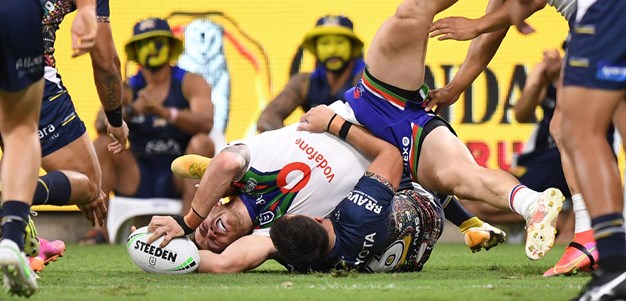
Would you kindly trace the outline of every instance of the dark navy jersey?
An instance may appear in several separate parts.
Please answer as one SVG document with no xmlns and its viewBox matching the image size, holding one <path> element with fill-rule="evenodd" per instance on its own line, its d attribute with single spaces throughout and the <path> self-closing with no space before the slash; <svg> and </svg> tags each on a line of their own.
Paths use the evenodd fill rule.
<svg viewBox="0 0 626 301">
<path fill-rule="evenodd" d="M 132 117 L 128 123 L 129 131 L 129 141 L 132 143 L 130 149 L 135 156 L 140 157 L 148 157 L 165 156 L 170 157 L 172 161 L 177 157 L 183 155 L 191 138 L 190 134 L 184 132 L 174 125 L 168 120 L 162 117 L 154 115 L 137 115 Z M 184 110 L 189 108 L 189 103 L 185 98 L 182 91 L 182 84 L 186 71 L 173 65 L 171 79 L 170 90 L 163 104 L 164 106 Z M 136 99 L 140 90 L 146 87 L 146 82 L 142 72 L 140 71 L 128 80 L 133 93 L 133 99 Z"/>
<path fill-rule="evenodd" d="M 383 249 L 387 237 L 388 221 L 391 201 L 394 195 L 393 191 L 373 177 L 363 176 L 354 188 L 337 206 L 329 216 L 333 224 L 336 237 L 335 244 L 330 255 L 309 268 L 315 270 L 326 271 L 337 266 L 349 268 L 359 268 L 373 255 Z M 309 267 L 304 267 L 305 272 Z"/>
<path fill-rule="evenodd" d="M 393 200 L 389 204 L 390 190 L 376 180 L 368 177 L 363 177 L 352 192 L 337 207 L 330 218 L 333 223 L 336 239 L 335 245 L 330 254 L 311 266 L 294 266 L 276 259 L 291 270 L 298 272 L 320 271 L 327 272 L 336 269 L 351 269 L 363 272 L 391 272 L 420 271 L 428 259 L 436 242 L 443 232 L 444 214 L 436 196 L 416 185 L 411 189 L 402 190 L 393 195 Z M 372 196 L 378 196 L 379 201 L 372 200 Z"/>
</svg>

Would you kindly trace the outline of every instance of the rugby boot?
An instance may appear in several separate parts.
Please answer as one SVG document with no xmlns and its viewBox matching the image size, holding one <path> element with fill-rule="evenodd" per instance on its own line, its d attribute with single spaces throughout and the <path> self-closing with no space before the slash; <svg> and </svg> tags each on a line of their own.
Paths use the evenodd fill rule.
<svg viewBox="0 0 626 301">
<path fill-rule="evenodd" d="M 176 175 L 185 178 L 197 179 L 201 179 L 206 170 L 211 158 L 206 157 L 198 155 L 191 154 L 187 155 L 184 155 L 177 158 L 172 162 L 171 167 L 172 172 Z"/>
<path fill-rule="evenodd" d="M 561 275 L 574 275 L 580 271 L 585 272 L 591 272 L 597 268 L 598 257 L 598 253 L 592 230 L 589 230 L 575 235 L 574 240 L 569 245 L 562 256 L 556 264 L 556 265 L 547 270 L 542 276 L 546 277 Z"/>
<path fill-rule="evenodd" d="M 626 300 L 626 270 L 621 270 L 611 271 L 601 268 L 593 272 L 591 280 L 586 285 L 579 296 L 572 300 L 585 301 L 597 301 L 620 300 Z"/>
<path fill-rule="evenodd" d="M 40 245 L 38 236 L 36 228 L 32 218 L 29 215 L 28 221 L 25 228 L 24 245 L 24 252 L 27 256 L 32 257 L 37 256 L 40 252 Z M 36 216 L 37 212 L 31 211 L 31 216 Z"/>
<path fill-rule="evenodd" d="M 15 242 L 4 238 L 0 243 L 0 269 L 3 274 L 4 286 L 9 294 L 25 297 L 30 297 L 37 289 L 36 275 L 32 270 L 28 261 L 24 253 L 19 248 Z"/>
<path fill-rule="evenodd" d="M 62 240 L 48 241 L 46 239 L 40 238 L 40 252 L 38 256 L 34 257 L 30 257 L 29 260 L 31 267 L 35 272 L 40 272 L 46 266 L 51 262 L 55 261 L 60 257 L 62 257 L 66 248 L 65 244 Z"/>
<path fill-rule="evenodd" d="M 526 221 L 526 229 L 527 233 L 525 249 L 527 257 L 533 260 L 537 260 L 543 257 L 552 247 L 554 243 L 556 232 L 556 224 L 558 216 L 563 204 L 564 197 L 560 190 L 553 188 L 549 188 L 541 193 L 536 201 L 530 205 L 530 215 L 525 217 Z"/>
<path fill-rule="evenodd" d="M 483 247 L 486 251 L 506 241 L 506 233 L 500 229 L 497 228 L 485 222 L 484 221 L 483 226 L 479 227 L 473 227 L 468 229 L 464 232 L 464 236 L 465 242 L 472 252 L 479 252 Z"/>
</svg>

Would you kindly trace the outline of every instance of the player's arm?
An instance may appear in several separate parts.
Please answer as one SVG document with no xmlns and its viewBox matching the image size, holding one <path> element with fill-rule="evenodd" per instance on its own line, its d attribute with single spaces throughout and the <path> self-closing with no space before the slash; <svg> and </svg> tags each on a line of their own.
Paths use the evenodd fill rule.
<svg viewBox="0 0 626 301">
<path fill-rule="evenodd" d="M 509 9 L 511 6 L 511 1 L 503 2 L 503 0 L 490 0 L 487 6 L 496 7 L 492 11 L 487 13 L 481 17 L 476 19 L 472 19 L 459 16 L 453 16 L 440 19 L 432 23 L 429 29 L 430 37 L 438 37 L 438 40 L 446 40 L 450 39 L 462 41 L 465 40 L 470 40 L 484 33 L 491 32 L 507 28 L 512 25 L 509 15 Z"/>
<path fill-rule="evenodd" d="M 511 1 L 507 1 L 502 4 L 503 0 L 490 0 L 488 6 L 494 5 L 498 8 L 476 19 L 472 19 L 458 16 L 447 17 L 433 22 L 429 29 L 430 37 L 438 37 L 438 40 L 446 40 L 450 39 L 462 41 L 463 40 L 470 40 L 482 34 L 491 32 L 507 28 L 514 24 L 511 11 L 519 11 L 518 5 L 515 0 Z M 545 6 L 545 0 L 531 1 L 526 9 L 518 13 L 520 18 L 524 19 Z M 523 28 L 533 29 L 522 21 L 520 23 Z"/>
<path fill-rule="evenodd" d="M 483 34 L 472 40 L 465 59 L 452 81 L 443 88 L 431 91 L 430 97 L 426 109 L 431 111 L 436 105 L 438 111 L 456 102 L 460 96 L 487 66 L 495 54 L 506 34 L 508 30 L 508 26 L 507 28 L 484 34 Z M 498 1 L 490 1 L 487 8 L 488 13 L 495 10 L 503 4 Z"/>
<path fill-rule="evenodd" d="M 182 90 L 183 94 L 189 103 L 189 110 L 179 110 L 175 108 L 162 107 L 162 116 L 167 118 L 177 127 L 186 133 L 193 134 L 201 132 L 209 133 L 213 126 L 214 109 L 211 98 L 211 87 L 203 77 L 195 73 L 187 72 L 182 83 Z"/>
<path fill-rule="evenodd" d="M 216 155 L 211 161 L 202 177 L 201 181 L 192 202 L 192 207 L 205 218 L 216 203 L 229 191 L 232 183 L 237 181 L 243 177 L 249 165 L 251 155 L 248 146 L 241 144 L 237 144 L 226 148 Z"/>
<path fill-rule="evenodd" d="M 185 235 L 190 233 L 197 228 L 208 215 L 210 211 L 223 196 L 227 195 L 231 188 L 231 183 L 235 182 L 243 177 L 248 167 L 250 159 L 250 153 L 248 147 L 242 144 L 226 147 L 212 159 L 203 175 L 196 192 L 192 201 L 191 208 L 185 216 L 153 216 L 150 222 L 148 230 L 153 233 L 147 242 L 151 243 L 162 236 L 166 236 L 160 246 L 165 247 L 171 239 Z"/>
<path fill-rule="evenodd" d="M 399 184 L 403 166 L 401 156 L 399 150 L 394 146 L 383 140 L 376 137 L 364 128 L 360 126 L 353 125 L 335 113 L 327 106 L 321 105 L 313 108 L 301 117 L 301 123 L 298 128 L 300 130 L 305 130 L 318 133 L 326 131 L 344 140 L 349 143 L 372 162 L 366 171 L 376 174 L 389 181 L 393 188 L 397 188 Z"/>
<path fill-rule="evenodd" d="M 545 64 L 542 62 L 535 67 L 528 76 L 520 97 L 514 106 L 515 118 L 518 122 L 529 122 L 534 115 L 535 110 L 545 97 L 549 81 L 545 73 Z"/>
<path fill-rule="evenodd" d="M 99 98 L 104 110 L 109 111 L 119 108 L 122 104 L 122 86 L 120 60 L 113 41 L 110 23 L 102 21 L 98 23 L 98 33 L 96 37 L 96 45 L 90 52 L 96 88 Z"/>
<path fill-rule="evenodd" d="M 270 238 L 265 236 L 253 235 L 247 235 L 240 238 L 227 247 L 220 255 L 206 250 L 200 250 L 200 265 L 198 269 L 198 273 L 211 273 L 215 274 L 243 272 L 254 269 L 271 257 L 274 253 L 275 249 Z"/>
<path fill-rule="evenodd" d="M 94 79 L 98 95 L 108 121 L 107 128 L 116 141 L 108 145 L 108 149 L 114 153 L 118 153 L 126 149 L 126 143 L 128 135 L 128 128 L 122 118 L 122 85 L 120 60 L 114 44 L 111 28 L 108 17 L 108 1 L 101 1 L 98 8 L 99 16 L 98 28 L 96 38 L 96 43 L 89 53 L 91 58 Z"/>
<path fill-rule="evenodd" d="M 298 107 L 304 104 L 306 87 L 310 74 L 308 73 L 299 73 L 291 77 L 284 89 L 271 101 L 267 105 L 260 115 L 257 124 L 257 130 L 261 132 L 278 129 L 284 127 L 284 120 Z"/>
</svg>

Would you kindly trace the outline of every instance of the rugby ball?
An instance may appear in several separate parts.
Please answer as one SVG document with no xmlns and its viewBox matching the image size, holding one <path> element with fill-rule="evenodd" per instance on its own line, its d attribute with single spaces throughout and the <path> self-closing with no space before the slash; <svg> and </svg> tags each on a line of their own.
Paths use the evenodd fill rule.
<svg viewBox="0 0 626 301">
<path fill-rule="evenodd" d="M 159 246 L 165 237 L 161 237 L 151 244 L 145 243 L 152 234 L 147 232 L 148 226 L 137 229 L 127 238 L 127 250 L 133 262 L 143 270 L 150 273 L 173 274 L 182 274 L 194 272 L 198 268 L 200 260 L 199 250 L 196 245 L 192 241 L 185 237 L 177 238 L 172 239 L 166 247 L 160 248 Z"/>
</svg>

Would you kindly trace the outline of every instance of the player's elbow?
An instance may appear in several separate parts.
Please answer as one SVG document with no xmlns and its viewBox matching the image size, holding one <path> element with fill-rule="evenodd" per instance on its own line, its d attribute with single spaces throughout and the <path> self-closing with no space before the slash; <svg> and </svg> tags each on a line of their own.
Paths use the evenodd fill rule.
<svg viewBox="0 0 626 301">
<path fill-rule="evenodd" d="M 120 62 L 120 58 L 115 51 L 95 51 L 91 53 L 91 64 L 93 68 L 93 72 L 96 74 L 120 74 L 121 67 Z"/>
<path fill-rule="evenodd" d="M 519 123 L 526 123 L 530 122 L 530 116 L 529 116 L 523 112 L 520 111 L 522 110 L 515 109 L 514 114 L 515 120 Z"/>
<path fill-rule="evenodd" d="M 266 108 L 260 115 L 257 124 L 257 131 L 260 133 L 267 131 L 274 130 L 280 128 L 284 126 L 283 122 L 284 118 L 278 114 L 269 110 Z"/>
<path fill-rule="evenodd" d="M 245 146 L 236 145 L 228 148 L 230 150 L 220 152 L 212 161 L 211 165 L 215 164 L 218 169 L 219 170 L 224 173 L 234 175 L 239 175 L 246 167 L 248 161 L 246 157 L 242 152 Z"/>
<path fill-rule="evenodd" d="M 395 17 L 402 19 L 418 18 L 421 22 L 429 19 L 432 23 L 432 17 L 436 14 L 455 3 L 458 0 L 441 0 L 437 1 L 425 0 L 406 0 L 399 5 L 395 13 Z"/>
<path fill-rule="evenodd" d="M 121 74 L 118 66 L 113 63 L 108 63 L 104 64 L 93 64 L 93 70 L 94 78 L 97 80 L 109 82 L 113 81 L 114 82 L 121 82 Z"/>
<path fill-rule="evenodd" d="M 202 119 L 202 120 L 199 124 L 199 129 L 198 127 L 197 133 L 208 133 L 212 130 L 214 122 L 214 117 L 212 113 L 206 113 L 201 115 Z"/>
<path fill-rule="evenodd" d="M 270 125 L 269 121 L 262 115 L 257 122 L 257 131 L 260 133 L 262 133 L 266 131 L 273 130 L 273 129 Z"/>
</svg>

